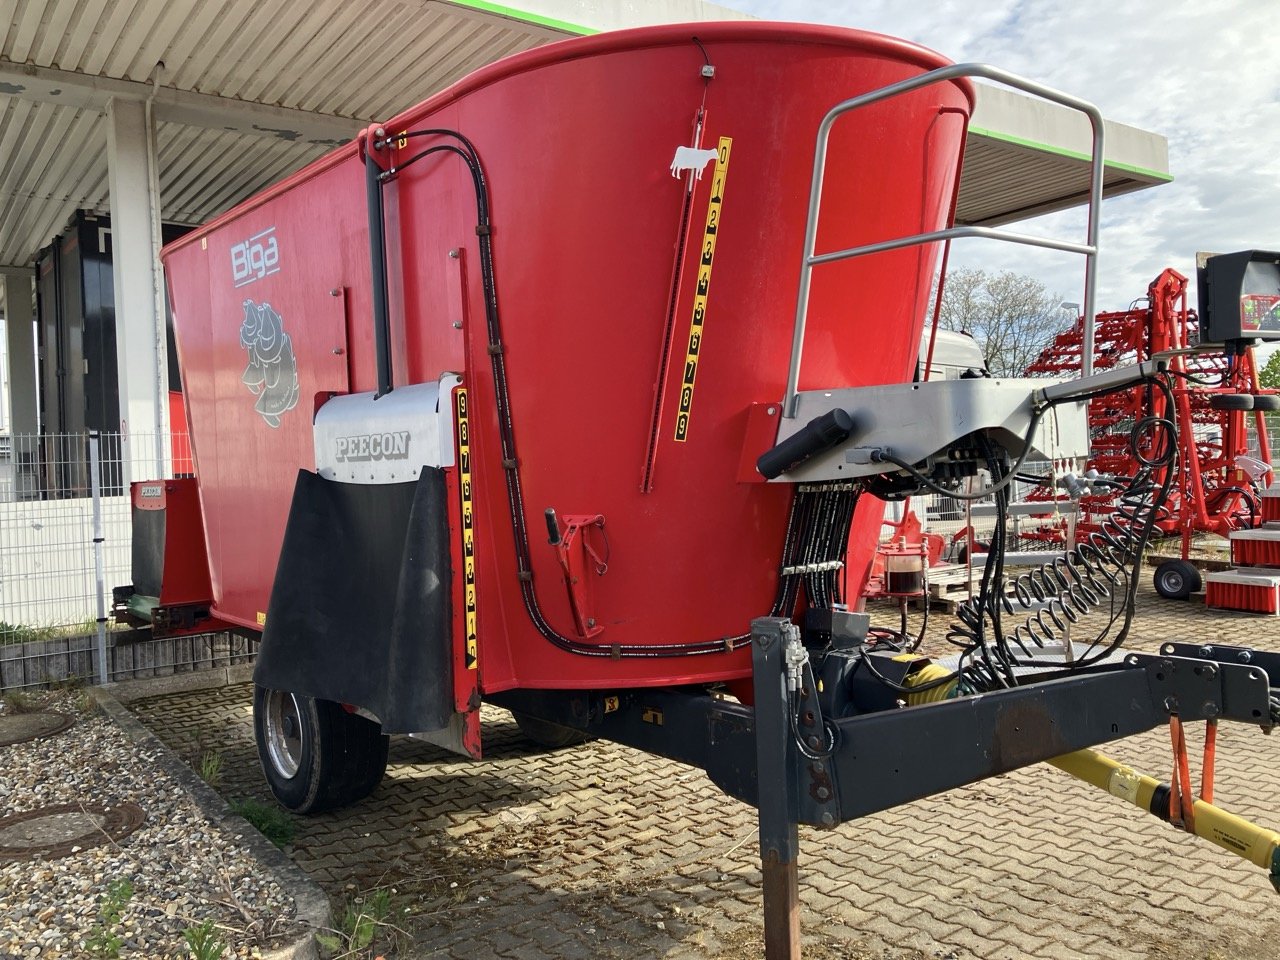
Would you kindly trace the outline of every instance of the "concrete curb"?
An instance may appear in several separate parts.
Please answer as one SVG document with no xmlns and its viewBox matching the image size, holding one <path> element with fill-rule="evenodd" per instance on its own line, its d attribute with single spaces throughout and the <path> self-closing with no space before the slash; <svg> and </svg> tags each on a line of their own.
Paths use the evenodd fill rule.
<svg viewBox="0 0 1280 960">
<path fill-rule="evenodd" d="M 239 842 L 258 860 L 264 872 L 270 874 L 294 898 L 297 921 L 310 929 L 305 935 L 292 944 L 263 954 L 264 960 L 318 960 L 315 932 L 331 928 L 332 920 L 328 899 L 319 886 L 286 855 L 271 843 L 244 819 L 230 810 L 227 803 L 157 737 L 148 730 L 106 688 L 88 688 L 100 711 L 113 721 L 136 744 L 154 753 L 159 767 L 182 786 L 209 820 L 241 838 Z M 149 696 L 169 691 L 158 691 L 139 694 Z M 129 682 L 151 684 L 153 679 Z M 217 677 L 223 671 L 209 671 Z M 153 678 L 164 681 L 177 678 Z M 211 683 L 204 686 L 222 685 Z"/>
<path fill-rule="evenodd" d="M 130 703 L 136 700 L 175 693 L 216 688 L 251 681 L 254 663 L 244 663 L 219 668 L 205 669 L 159 677 L 128 679 L 111 683 L 94 689 L 108 691 L 113 698 L 121 703 Z"/>
</svg>

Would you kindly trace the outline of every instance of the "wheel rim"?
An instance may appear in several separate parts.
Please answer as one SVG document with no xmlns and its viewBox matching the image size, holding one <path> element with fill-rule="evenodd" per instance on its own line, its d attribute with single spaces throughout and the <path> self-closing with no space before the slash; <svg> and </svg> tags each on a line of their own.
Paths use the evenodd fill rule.
<svg viewBox="0 0 1280 960">
<path fill-rule="evenodd" d="M 269 694 L 267 702 L 265 736 L 268 757 L 275 771 L 287 780 L 297 775 L 301 763 L 303 747 L 301 713 L 297 699 L 289 692 L 272 690 Z"/>
</svg>

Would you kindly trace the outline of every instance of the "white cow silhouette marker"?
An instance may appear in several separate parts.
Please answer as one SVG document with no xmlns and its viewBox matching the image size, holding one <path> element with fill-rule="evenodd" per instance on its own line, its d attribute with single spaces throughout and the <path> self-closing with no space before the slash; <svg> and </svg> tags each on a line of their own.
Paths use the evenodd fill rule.
<svg viewBox="0 0 1280 960">
<path fill-rule="evenodd" d="M 672 177 L 678 178 L 683 172 L 691 170 L 695 171 L 696 179 L 700 179 L 706 164 L 717 159 L 718 153 L 715 148 L 701 149 L 684 146 L 678 146 L 670 168 Z"/>
</svg>

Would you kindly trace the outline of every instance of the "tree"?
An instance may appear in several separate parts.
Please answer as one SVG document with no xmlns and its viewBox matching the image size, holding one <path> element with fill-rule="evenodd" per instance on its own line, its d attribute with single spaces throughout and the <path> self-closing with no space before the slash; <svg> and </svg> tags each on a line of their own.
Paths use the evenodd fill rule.
<svg viewBox="0 0 1280 960">
<path fill-rule="evenodd" d="M 988 370 L 995 376 L 1023 376 L 1026 369 L 1067 322 L 1062 310 L 1060 296 L 1049 294 L 1041 282 L 1029 276 L 1007 271 L 990 274 L 981 269 L 959 269 L 948 273 L 939 318 L 940 326 L 944 329 L 970 333 L 982 348 Z"/>
<path fill-rule="evenodd" d="M 1260 385 L 1269 389 L 1280 389 L 1280 349 L 1271 354 L 1264 366 L 1260 370 L 1258 376 Z"/>
</svg>

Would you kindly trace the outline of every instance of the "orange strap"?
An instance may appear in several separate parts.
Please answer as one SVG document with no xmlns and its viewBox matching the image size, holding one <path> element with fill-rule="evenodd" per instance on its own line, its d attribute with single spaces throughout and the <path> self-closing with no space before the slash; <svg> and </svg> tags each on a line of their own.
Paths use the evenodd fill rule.
<svg viewBox="0 0 1280 960">
<path fill-rule="evenodd" d="M 1178 715 L 1170 715 L 1170 729 L 1174 760 L 1174 767 L 1170 782 L 1170 823 L 1189 832 L 1194 832 L 1193 792 L 1191 787 L 1189 763 L 1183 726 Z"/>
<path fill-rule="evenodd" d="M 1206 727 L 1200 799 L 1207 803 L 1213 803 L 1217 719 L 1208 719 Z"/>
</svg>

